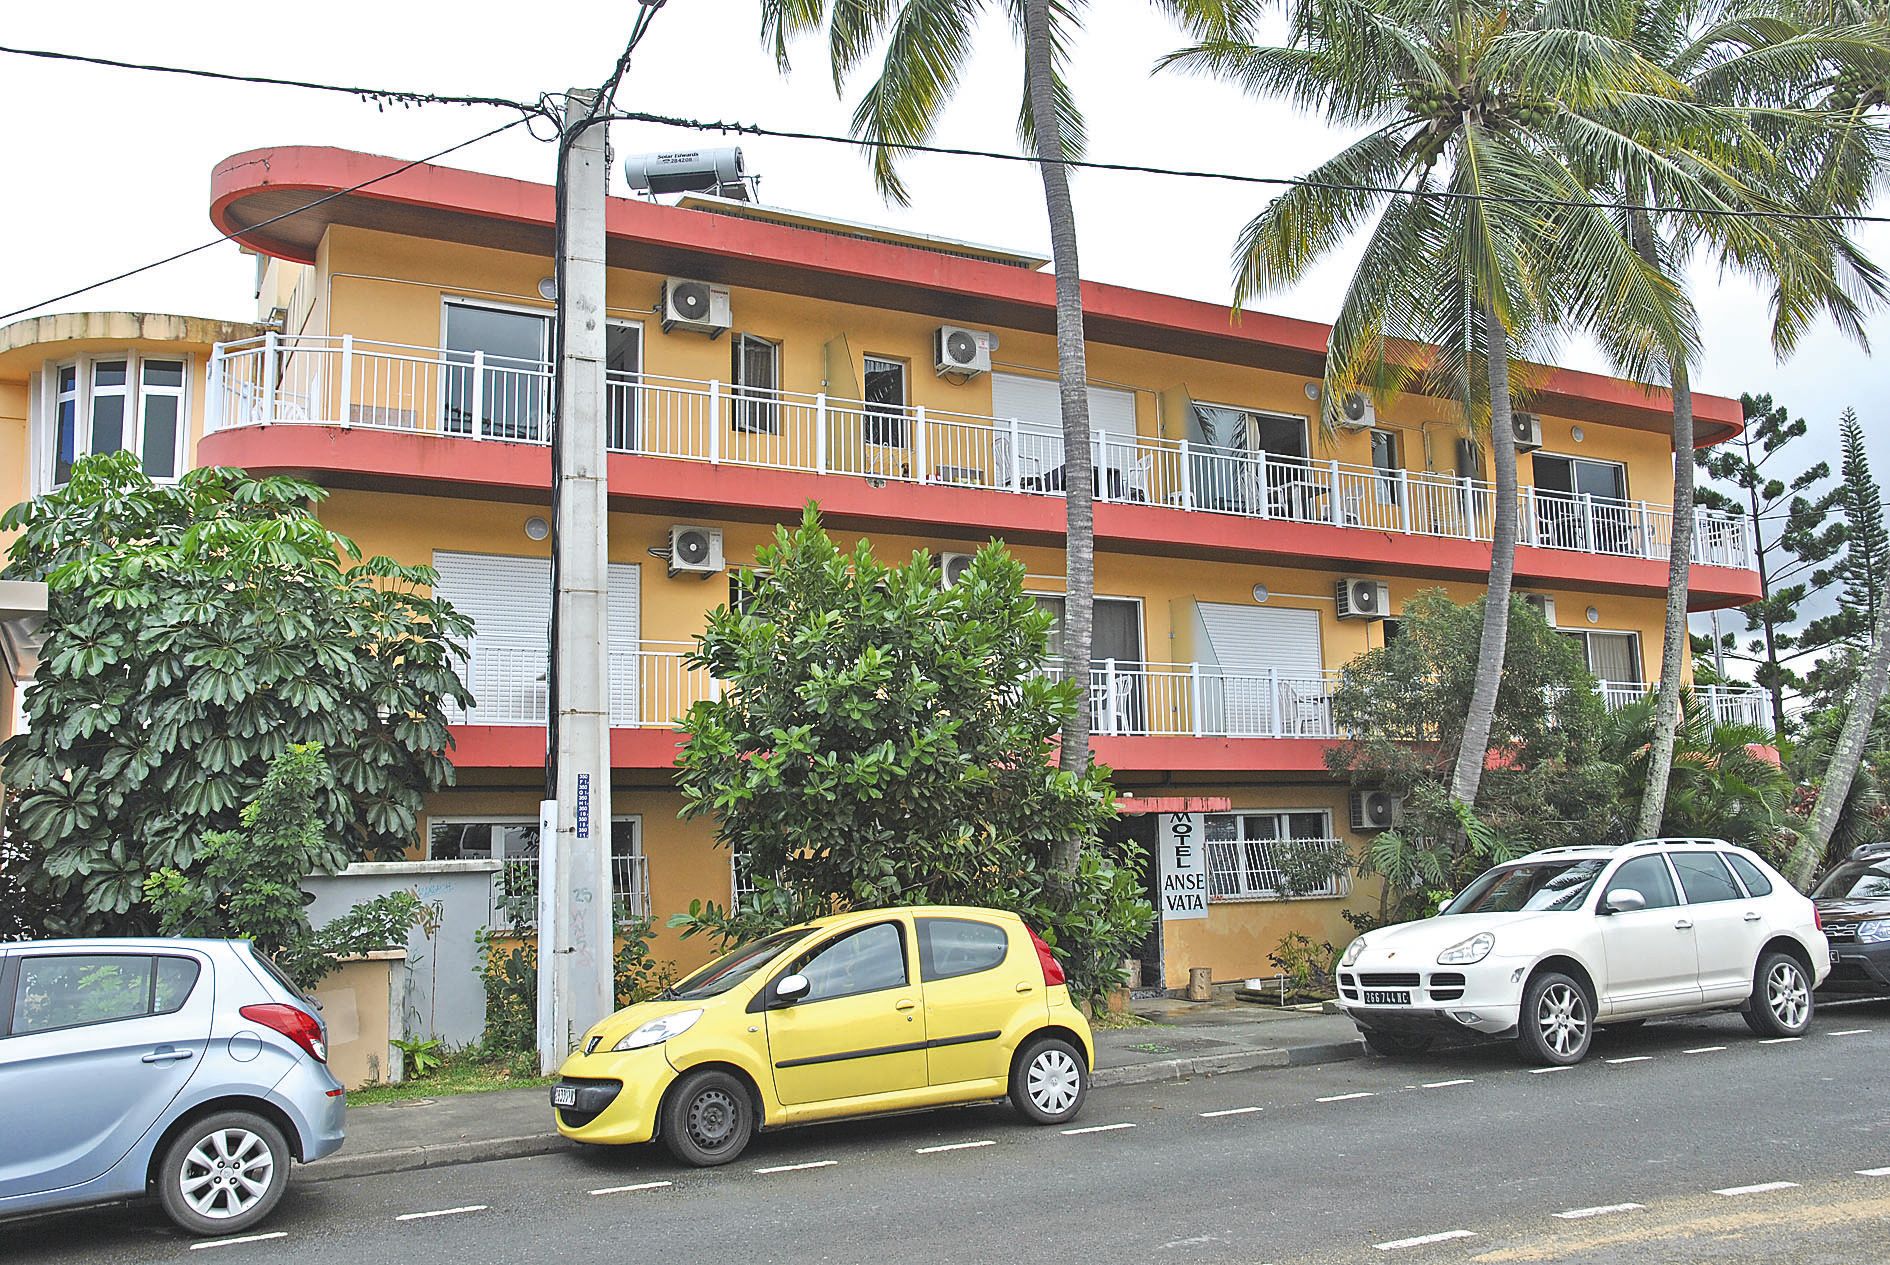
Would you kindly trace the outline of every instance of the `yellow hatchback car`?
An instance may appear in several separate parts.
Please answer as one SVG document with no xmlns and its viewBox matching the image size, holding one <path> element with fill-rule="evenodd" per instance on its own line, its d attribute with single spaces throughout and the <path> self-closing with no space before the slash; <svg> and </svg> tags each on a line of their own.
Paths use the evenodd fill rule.
<svg viewBox="0 0 1890 1265">
<path fill-rule="evenodd" d="M 701 1167 L 727 1163 L 742 1153 L 756 1129 L 1009 1098 L 1021 1115 L 1040 1125 L 1064 1124 L 1081 1111 L 1093 1065 L 1093 1042 L 1087 1022 L 1071 1001 L 1063 972 L 1047 945 L 1014 914 L 980 908 L 921 906 L 847 913 L 794 927 L 741 946 L 645 1003 L 619 1010 L 587 1031 L 550 1091 L 560 1134 L 586 1143 L 625 1144 L 660 1138 L 678 1159 Z"/>
</svg>

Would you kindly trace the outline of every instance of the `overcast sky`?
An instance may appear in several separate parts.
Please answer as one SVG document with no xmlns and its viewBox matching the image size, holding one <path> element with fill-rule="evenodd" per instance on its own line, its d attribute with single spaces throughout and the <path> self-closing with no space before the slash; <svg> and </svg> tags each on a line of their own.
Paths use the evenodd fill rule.
<svg viewBox="0 0 1890 1265">
<path fill-rule="evenodd" d="M 382 111 L 348 97 L 0 57 L 0 106 L 7 121 L 0 149 L 13 180 L 0 212 L 0 311 L 7 311 L 209 239 L 207 177 L 218 159 L 249 148 L 315 143 L 418 158 L 502 122 L 501 111 L 440 106 Z M 175 6 L 91 0 L 83 5 L 10 5 L 3 42 L 134 60 L 381 87 L 526 98 L 603 78 L 637 9 L 633 1 L 561 0 L 536 5 L 328 0 L 323 5 Z M 1095 0 L 1074 58 L 1094 158 L 1265 175 L 1297 175 L 1333 150 L 1340 138 L 1319 122 L 1199 79 L 1149 74 L 1154 58 L 1182 42 L 1179 33 L 1142 3 Z M 782 78 L 761 44 L 754 0 L 668 0 L 641 50 L 620 101 L 632 109 L 844 133 L 858 86 L 837 98 L 820 43 L 802 43 L 791 78 Z M 863 159 L 851 147 L 750 137 L 739 141 L 766 203 L 1048 253 L 1040 184 L 1030 167 L 965 158 L 914 158 L 905 163 L 913 205 L 892 209 L 875 194 Z M 1217 302 L 1229 299 L 1229 247 L 1239 226 L 1265 203 L 1263 188 L 1187 179 L 1081 172 L 1075 182 L 1083 269 L 1088 278 Z M 1890 476 L 1890 368 L 1823 326 L 1782 366 L 1770 352 L 1765 296 L 1703 264 L 1694 272 L 1707 349 L 1696 384 L 1713 393 L 1769 392 L 1813 423 L 1813 443 L 1834 457 L 1836 416 L 1848 404 L 1863 417 L 1881 473 Z M 252 265 L 230 243 L 45 310 L 133 309 L 253 319 Z M 1022 61 L 1005 28 L 988 21 L 984 43 L 937 135 L 941 143 L 1014 149 Z M 549 180 L 553 150 L 516 130 L 445 159 L 448 164 L 533 180 Z M 1330 319 L 1354 259 L 1349 251 L 1262 307 L 1314 320 Z M 618 155 L 718 141 L 673 129 L 616 124 L 611 138 Z M 1890 263 L 1890 225 L 1861 233 L 1875 257 Z M 1568 345 L 1560 358 L 1581 368 L 1606 368 L 1585 346 Z M 1872 321 L 1873 342 L 1890 346 L 1890 316 Z"/>
</svg>

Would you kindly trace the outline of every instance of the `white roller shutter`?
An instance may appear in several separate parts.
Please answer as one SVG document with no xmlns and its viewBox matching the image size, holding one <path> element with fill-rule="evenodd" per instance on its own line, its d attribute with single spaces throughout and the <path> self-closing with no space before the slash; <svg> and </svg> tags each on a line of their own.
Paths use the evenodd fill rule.
<svg viewBox="0 0 1890 1265">
<path fill-rule="evenodd" d="M 1220 708 L 1222 715 L 1203 717 L 1211 724 L 1218 722 L 1230 736 L 1293 735 L 1303 730 L 1323 732 L 1324 671 L 1319 618 L 1317 610 L 1201 603 L 1198 609 L 1218 671 L 1213 675 L 1220 688 L 1204 696 L 1204 709 Z"/>
<path fill-rule="evenodd" d="M 1061 402 L 1057 379 L 1004 373 L 992 373 L 993 416 L 1002 420 L 1017 419 L 1028 433 L 1021 438 L 1025 477 L 1061 466 Z M 1104 465 L 1121 471 L 1132 466 L 1136 431 L 1134 394 L 1130 391 L 1093 385 L 1087 387 L 1092 433 L 1103 443 Z"/>
<path fill-rule="evenodd" d="M 548 559 L 436 551 L 433 564 L 440 577 L 437 592 L 474 623 L 474 633 L 462 673 L 478 704 L 464 720 L 488 724 L 543 724 L 546 718 L 550 601 L 550 565 Z M 613 725 L 637 724 L 638 650 L 640 638 L 640 567 L 634 564 L 609 565 L 610 708 Z"/>
</svg>

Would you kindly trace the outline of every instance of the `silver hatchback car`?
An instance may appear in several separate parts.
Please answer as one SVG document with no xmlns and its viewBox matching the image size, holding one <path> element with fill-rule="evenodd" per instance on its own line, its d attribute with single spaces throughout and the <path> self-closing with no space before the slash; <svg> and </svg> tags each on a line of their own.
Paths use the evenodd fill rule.
<svg viewBox="0 0 1890 1265">
<path fill-rule="evenodd" d="M 149 938 L 72 940 L 0 944 L 0 1217 L 155 1195 L 178 1226 L 199 1235 L 235 1234 L 263 1220 L 281 1198 L 292 1161 L 311 1161 L 333 1152 L 343 1144 L 344 1090 L 326 1066 L 326 1030 L 314 1005 L 248 942 Z"/>
</svg>

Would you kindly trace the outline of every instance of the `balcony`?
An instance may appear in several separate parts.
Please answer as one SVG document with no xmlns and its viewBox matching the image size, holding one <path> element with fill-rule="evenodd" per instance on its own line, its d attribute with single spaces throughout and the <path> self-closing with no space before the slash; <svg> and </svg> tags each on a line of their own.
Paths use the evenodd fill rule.
<svg viewBox="0 0 1890 1265">
<path fill-rule="evenodd" d="M 694 463 L 930 487 L 1048 498 L 1062 494 L 1069 466 L 1059 429 L 1024 421 L 649 375 L 612 375 L 607 380 L 608 446 L 615 453 Z M 218 346 L 210 364 L 210 433 L 263 425 L 304 424 L 481 442 L 547 443 L 549 372 L 542 363 L 337 337 L 272 335 Z M 1488 543 L 1496 498 L 1488 482 L 1429 473 L 1284 457 L 1148 436 L 1098 436 L 1090 455 L 1098 501 L 1196 515 L 1314 526 L 1387 536 Z M 1669 506 L 1527 489 L 1518 494 L 1522 546 L 1601 559 L 1666 560 L 1674 517 Z M 1754 555 L 1744 519 L 1694 509 L 1694 564 L 1750 571 Z"/>
</svg>

